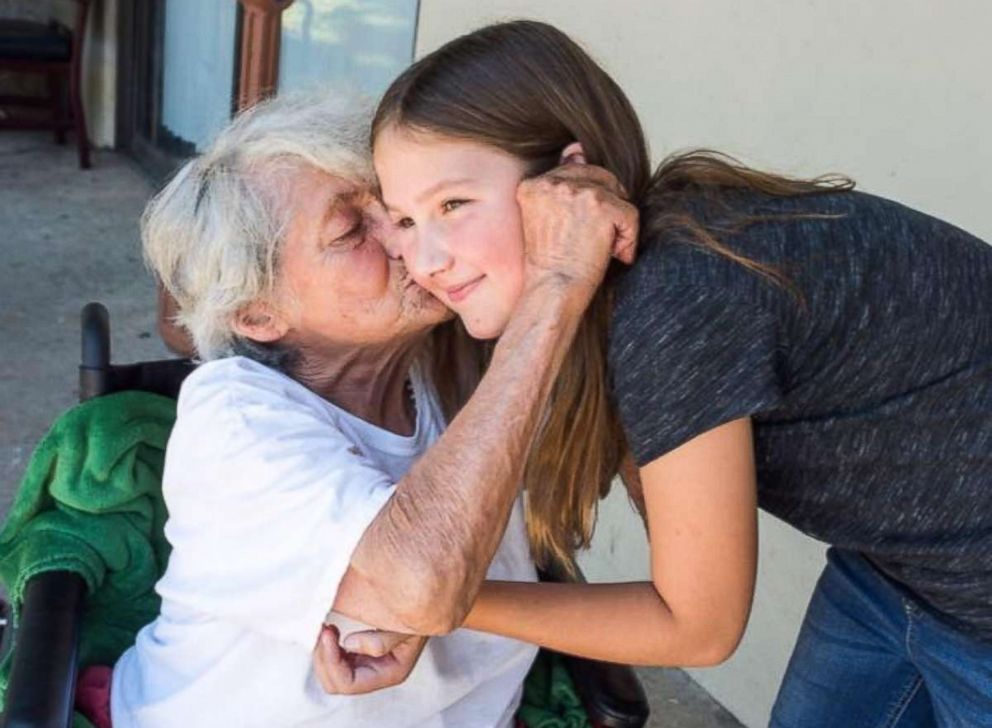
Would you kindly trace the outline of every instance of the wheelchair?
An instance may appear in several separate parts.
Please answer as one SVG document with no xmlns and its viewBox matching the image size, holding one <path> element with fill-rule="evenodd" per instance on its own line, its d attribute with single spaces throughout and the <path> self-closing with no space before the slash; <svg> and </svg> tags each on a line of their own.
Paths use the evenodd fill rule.
<svg viewBox="0 0 992 728">
<path fill-rule="evenodd" d="M 86 585 L 79 575 L 68 571 L 50 571 L 35 576 L 26 584 L 16 640 L 12 648 L 12 665 L 2 726 L 6 728 L 65 728 L 72 726 L 80 627 L 86 595 Z M 110 332 L 108 311 L 101 303 L 89 303 L 82 310 L 82 353 L 79 371 L 79 401 L 127 390 L 138 390 L 176 398 L 184 378 L 196 367 L 188 358 L 143 362 L 127 365 L 112 365 L 110 361 Z M 631 667 L 565 655 L 563 660 L 594 728 L 641 728 L 647 721 L 649 709 L 643 688 Z"/>
</svg>

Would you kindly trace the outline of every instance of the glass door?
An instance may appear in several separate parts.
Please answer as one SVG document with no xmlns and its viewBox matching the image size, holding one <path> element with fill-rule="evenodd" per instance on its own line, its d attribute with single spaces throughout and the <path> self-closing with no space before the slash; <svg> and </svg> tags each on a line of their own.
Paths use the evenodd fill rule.
<svg viewBox="0 0 992 728">
<path fill-rule="evenodd" d="M 378 99 L 390 82 L 413 60 L 419 2 L 415 0 L 297 0 L 283 13 L 280 45 L 279 90 L 284 91 L 312 87 L 348 88 Z"/>
<path fill-rule="evenodd" d="M 120 51 L 118 94 L 118 146 L 131 152 L 137 160 L 157 177 L 164 177 L 183 159 L 204 148 L 231 117 L 235 102 L 240 5 L 236 0 L 135 0 L 121 4 Z"/>
</svg>

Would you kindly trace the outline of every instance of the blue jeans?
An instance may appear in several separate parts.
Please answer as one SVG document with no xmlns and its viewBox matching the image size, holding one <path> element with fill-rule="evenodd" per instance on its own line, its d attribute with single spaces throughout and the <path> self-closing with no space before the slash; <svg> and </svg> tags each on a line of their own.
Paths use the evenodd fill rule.
<svg viewBox="0 0 992 728">
<path fill-rule="evenodd" d="M 769 723 L 774 728 L 971 728 L 992 727 L 992 645 L 962 633 L 922 609 L 856 552 L 829 549 L 827 565 L 813 595 Z"/>
</svg>

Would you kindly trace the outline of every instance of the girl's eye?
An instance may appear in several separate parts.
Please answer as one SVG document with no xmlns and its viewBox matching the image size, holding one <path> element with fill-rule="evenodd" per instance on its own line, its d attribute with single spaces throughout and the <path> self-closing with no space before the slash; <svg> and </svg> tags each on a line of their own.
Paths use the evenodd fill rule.
<svg viewBox="0 0 992 728">
<path fill-rule="evenodd" d="M 462 199 L 451 199 L 443 202 L 441 207 L 444 212 L 450 212 L 460 207 L 469 201 Z"/>
<path fill-rule="evenodd" d="M 397 227 L 404 229 L 408 229 L 414 227 L 414 221 L 409 217 L 405 217 L 400 219 L 396 222 Z"/>
</svg>

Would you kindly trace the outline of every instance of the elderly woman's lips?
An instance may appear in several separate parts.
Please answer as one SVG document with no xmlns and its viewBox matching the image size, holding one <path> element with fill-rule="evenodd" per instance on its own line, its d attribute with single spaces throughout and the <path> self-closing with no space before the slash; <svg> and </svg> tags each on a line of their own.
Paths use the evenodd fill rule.
<svg viewBox="0 0 992 728">
<path fill-rule="evenodd" d="M 467 297 L 475 288 L 484 276 L 481 276 L 476 279 L 457 287 L 449 289 L 446 292 L 448 298 L 451 303 L 456 303 Z"/>
</svg>

